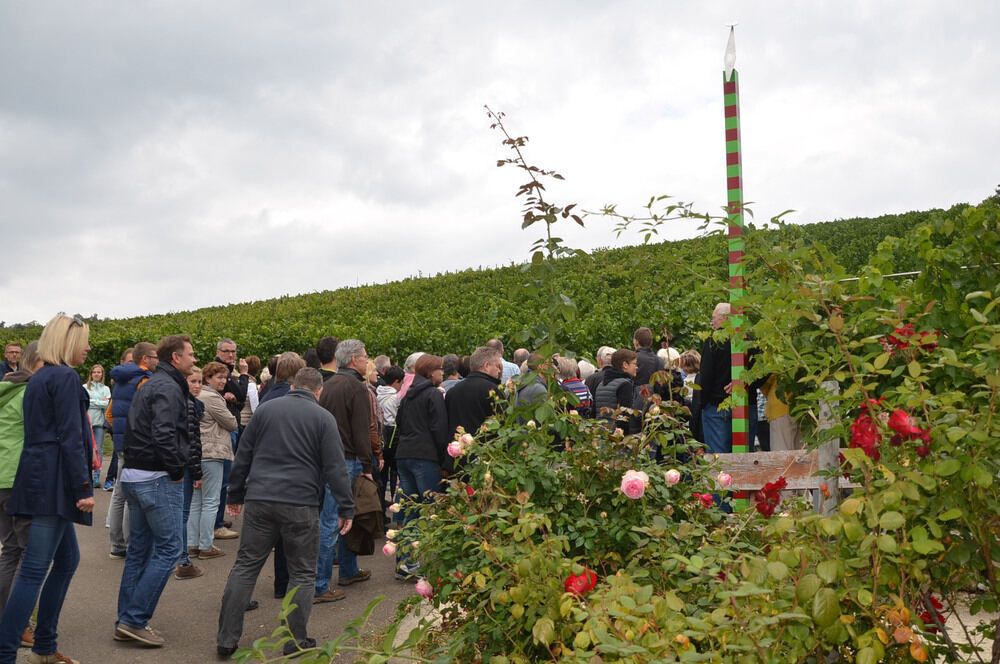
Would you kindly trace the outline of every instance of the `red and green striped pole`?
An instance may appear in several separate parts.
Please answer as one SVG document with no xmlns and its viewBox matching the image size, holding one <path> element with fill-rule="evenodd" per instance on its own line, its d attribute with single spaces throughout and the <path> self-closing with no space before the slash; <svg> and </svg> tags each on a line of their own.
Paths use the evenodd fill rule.
<svg viewBox="0 0 1000 664">
<path fill-rule="evenodd" d="M 746 284 L 744 268 L 744 225 L 739 110 L 738 74 L 735 68 L 735 40 L 734 29 L 731 25 L 725 57 L 724 86 L 724 103 L 728 205 L 728 235 L 731 319 L 737 331 L 742 328 L 744 321 L 742 302 L 746 294 Z M 747 400 L 743 377 L 746 359 L 745 346 L 742 335 L 738 333 L 732 337 L 731 348 L 732 379 L 734 387 L 731 398 L 733 406 L 732 415 L 732 452 L 745 453 L 749 450 Z M 745 492 L 737 492 L 736 498 L 747 497 Z"/>
</svg>

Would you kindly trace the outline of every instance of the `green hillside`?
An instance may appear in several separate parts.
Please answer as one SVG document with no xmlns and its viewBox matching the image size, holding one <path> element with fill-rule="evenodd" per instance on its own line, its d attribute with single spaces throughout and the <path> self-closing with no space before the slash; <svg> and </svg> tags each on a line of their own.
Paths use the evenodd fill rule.
<svg viewBox="0 0 1000 664">
<path fill-rule="evenodd" d="M 538 298 L 521 287 L 528 280 L 521 265 L 482 270 L 471 270 L 372 285 L 190 311 L 117 320 L 93 320 L 89 363 L 116 364 L 122 350 L 143 339 L 154 342 L 167 333 L 191 334 L 200 362 L 214 356 L 214 342 L 227 335 L 238 343 L 241 355 L 255 354 L 263 357 L 285 350 L 305 351 L 323 336 L 358 337 L 367 343 L 370 355 L 386 353 L 398 364 L 413 350 L 466 353 L 494 335 L 502 338 L 509 347 L 531 346 L 531 336 L 521 337 L 521 331 L 537 322 Z M 600 344 L 627 345 L 636 326 L 647 325 L 656 331 L 664 325 L 677 336 L 673 345 L 682 348 L 696 344 L 696 331 L 705 330 L 714 299 L 724 299 L 728 273 L 725 237 L 716 234 L 694 239 L 604 250 L 558 261 L 558 288 L 577 304 L 578 317 L 565 337 L 565 348 L 589 357 Z M 864 265 L 884 237 L 902 235 L 940 210 L 899 214 L 752 231 L 751 243 L 799 242 L 825 244 L 851 274 Z M 39 328 L 14 329 L 8 340 L 27 341 L 38 337 Z M 898 272 L 916 267 L 901 261 Z"/>
</svg>

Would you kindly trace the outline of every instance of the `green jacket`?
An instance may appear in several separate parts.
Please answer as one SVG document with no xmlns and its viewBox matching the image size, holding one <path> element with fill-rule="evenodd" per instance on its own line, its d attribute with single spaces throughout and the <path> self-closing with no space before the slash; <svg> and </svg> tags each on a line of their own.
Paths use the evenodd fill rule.
<svg viewBox="0 0 1000 664">
<path fill-rule="evenodd" d="M 27 376 L 17 377 L 20 372 L 8 375 L 8 379 L 0 382 L 0 489 L 11 489 L 20 460 L 24 438 L 23 411 L 22 404 L 27 382 Z"/>
</svg>

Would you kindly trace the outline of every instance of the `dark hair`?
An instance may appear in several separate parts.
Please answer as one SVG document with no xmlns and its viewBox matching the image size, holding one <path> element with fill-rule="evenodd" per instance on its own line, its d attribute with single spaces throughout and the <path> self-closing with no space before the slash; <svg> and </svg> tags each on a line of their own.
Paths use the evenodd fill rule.
<svg viewBox="0 0 1000 664">
<path fill-rule="evenodd" d="M 459 360 L 458 369 L 459 375 L 463 378 L 467 377 L 471 371 L 470 364 L 471 355 L 462 355 Z"/>
<path fill-rule="evenodd" d="M 404 379 L 405 373 L 402 368 L 392 365 L 387 368 L 383 374 L 383 380 L 388 385 Z"/>
<path fill-rule="evenodd" d="M 157 356 L 159 361 L 169 363 L 172 361 L 172 357 L 174 353 L 183 353 L 185 344 L 191 345 L 192 341 L 190 337 L 186 335 L 169 335 L 161 339 L 157 347 Z M 137 348 L 142 344 L 137 344 Z"/>
<path fill-rule="evenodd" d="M 414 366 L 414 374 L 420 375 L 429 379 L 435 370 L 443 368 L 443 358 L 432 354 L 423 354 L 416 362 Z"/>
<path fill-rule="evenodd" d="M 633 338 L 639 346 L 645 348 L 651 346 L 653 339 L 652 331 L 647 327 L 641 327 L 636 329 Z"/>
<path fill-rule="evenodd" d="M 332 336 L 327 336 L 318 341 L 315 349 L 321 364 L 324 365 L 333 362 L 337 346 L 339 343 L 339 339 Z"/>
<path fill-rule="evenodd" d="M 126 358 L 129 354 L 133 354 L 134 350 L 134 347 L 130 347 L 123 351 L 120 358 L 120 364 L 124 363 Z"/>
<path fill-rule="evenodd" d="M 267 368 L 273 382 L 276 372 L 277 362 L 280 355 L 276 354 L 270 357 L 267 363 Z"/>
<path fill-rule="evenodd" d="M 459 357 L 455 354 L 451 353 L 446 355 L 442 359 L 442 366 L 444 375 L 449 376 L 457 372 L 459 363 Z"/>
<path fill-rule="evenodd" d="M 303 354 L 302 358 L 305 362 L 306 366 L 317 369 L 321 368 L 322 364 L 317 351 L 315 348 L 309 348 Z"/>
<path fill-rule="evenodd" d="M 621 370 L 625 363 L 635 361 L 637 357 L 636 353 L 629 349 L 619 349 L 614 352 L 611 359 L 611 366 L 617 369 Z"/>
<path fill-rule="evenodd" d="M 261 368 L 261 361 L 259 357 L 255 355 L 252 355 L 244 359 L 246 360 L 249 374 L 256 379 L 259 375 Z"/>
</svg>

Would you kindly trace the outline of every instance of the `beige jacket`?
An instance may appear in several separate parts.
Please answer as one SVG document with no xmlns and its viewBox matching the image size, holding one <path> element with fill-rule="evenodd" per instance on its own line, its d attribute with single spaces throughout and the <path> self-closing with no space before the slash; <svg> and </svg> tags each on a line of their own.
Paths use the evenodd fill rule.
<svg viewBox="0 0 1000 664">
<path fill-rule="evenodd" d="M 201 420 L 200 427 L 202 450 L 202 460 L 234 460 L 230 431 L 237 429 L 237 420 L 227 407 L 226 402 L 222 395 L 210 386 L 204 385 L 198 397 L 204 404 L 205 410 Z"/>
</svg>

